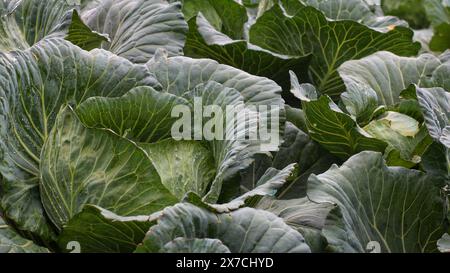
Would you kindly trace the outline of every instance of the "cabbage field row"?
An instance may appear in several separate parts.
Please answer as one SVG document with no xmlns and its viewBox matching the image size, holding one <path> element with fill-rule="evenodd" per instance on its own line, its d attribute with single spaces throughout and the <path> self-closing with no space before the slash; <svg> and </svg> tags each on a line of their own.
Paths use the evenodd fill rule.
<svg viewBox="0 0 450 273">
<path fill-rule="evenodd" d="M 450 252 L 449 208 L 450 180 L 450 0 L 40 0 L 0 0 L 0 253 L 100 252 L 141 253 L 281 253 Z"/>
</svg>

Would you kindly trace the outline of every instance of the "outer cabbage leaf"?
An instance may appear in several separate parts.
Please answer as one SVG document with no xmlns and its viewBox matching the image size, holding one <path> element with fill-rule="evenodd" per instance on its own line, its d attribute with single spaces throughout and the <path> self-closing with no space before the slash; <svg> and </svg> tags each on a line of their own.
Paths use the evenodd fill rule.
<svg viewBox="0 0 450 273">
<path fill-rule="evenodd" d="M 346 86 L 349 92 L 357 93 L 367 89 L 376 93 L 378 105 L 393 106 L 401 101 L 401 93 L 405 90 L 412 84 L 416 84 L 420 86 L 427 86 L 431 85 L 438 86 L 441 82 L 439 79 L 439 69 L 443 69 L 444 64 L 436 57 L 430 54 L 425 54 L 421 55 L 417 58 L 400 57 L 388 52 L 378 52 L 360 60 L 354 60 L 346 62 L 338 69 L 338 71 Z"/>
<path fill-rule="evenodd" d="M 328 96 L 323 96 L 317 101 L 302 103 L 307 117 L 307 124 L 310 136 L 316 141 L 333 154 L 341 159 L 345 159 L 362 151 L 369 150 L 383 152 L 386 148 L 387 144 L 383 141 L 376 139 L 363 131 L 350 116 L 338 110 L 338 108 Z"/>
<path fill-rule="evenodd" d="M 310 252 L 310 249 L 300 234 L 285 224 L 283 220 L 268 212 L 249 208 L 243 208 L 229 213 L 219 214 L 210 211 L 204 208 L 201 208 L 188 203 L 182 203 L 164 210 L 163 214 L 156 225 L 151 228 L 144 239 L 143 244 L 138 247 L 137 252 L 159 252 L 170 242 L 177 238 L 196 239 L 202 239 L 207 238 L 220 240 L 232 253 L 287 253 L 292 252 L 301 253 Z"/>
<path fill-rule="evenodd" d="M 436 241 L 444 234 L 445 201 L 440 193 L 440 189 L 434 185 L 430 177 L 421 172 L 397 167 L 387 167 L 380 153 L 368 152 L 363 152 L 351 158 L 340 167 L 334 166 L 327 172 L 318 176 L 312 176 L 309 181 L 308 190 L 308 196 L 313 202 L 337 204 L 339 208 L 334 209 L 328 217 L 322 231 L 329 244 L 329 250 L 337 252 L 365 252 L 369 242 L 379 242 L 382 252 L 436 252 Z"/>
<path fill-rule="evenodd" d="M 58 241 L 61 250 L 66 249 L 68 243 L 75 241 L 80 243 L 81 252 L 88 253 L 110 252 L 126 253 L 133 252 L 142 241 L 149 228 L 155 224 L 157 220 L 163 215 L 162 211 L 153 214 L 149 216 L 139 216 L 123 217 L 97 206 L 86 205 L 81 212 L 74 216 L 64 227 Z M 206 204 L 201 201 L 201 197 L 193 192 L 189 192 L 184 199 L 187 202 L 217 213 L 229 213 L 245 206 L 257 203 L 263 196 L 271 196 L 284 184 L 295 168 L 291 165 L 281 171 L 275 170 L 271 170 L 265 178 L 261 180 L 261 185 L 253 190 L 226 204 Z M 172 241 L 167 243 L 159 252 L 172 252 L 183 251 L 191 253 L 196 252 L 208 253 L 218 251 L 229 252 L 228 248 L 222 244 L 219 240 L 213 239 L 199 239 L 177 238 Z"/>
<path fill-rule="evenodd" d="M 5 51 L 16 50 L 23 50 L 28 48 L 46 37 L 63 37 L 71 21 L 72 10 L 76 7 L 76 3 L 72 1 L 48 0 L 32 0 L 10 1 L 1 0 L 0 3 L 0 49 Z"/>
<path fill-rule="evenodd" d="M 62 232 L 58 238 L 58 242 L 60 250 L 64 251 L 69 243 L 75 241 L 80 244 L 80 251 L 83 253 L 131 253 L 136 249 L 137 245 L 141 243 L 146 233 L 153 224 L 159 215 L 122 217 L 100 207 L 90 205 L 86 205 L 81 212 L 74 216 L 65 226 Z"/>
<path fill-rule="evenodd" d="M 256 207 L 256 208 L 265 210 L 273 213 L 284 220 L 286 224 L 295 229 L 303 235 L 307 244 L 310 246 L 313 253 L 324 252 L 327 245 L 326 240 L 321 233 L 323 227 L 324 227 L 326 219 L 331 210 L 335 207 L 333 204 L 325 203 L 314 203 L 305 197 L 301 198 L 286 200 L 278 200 L 271 198 L 264 198 Z"/>
<path fill-rule="evenodd" d="M 201 15 L 193 18 L 189 21 L 189 31 L 184 51 L 187 56 L 199 58 L 209 58 L 218 61 L 219 63 L 229 65 L 243 70 L 251 74 L 271 78 L 285 89 L 289 88 L 289 77 L 288 71 L 292 70 L 299 75 L 307 75 L 310 56 L 300 57 L 293 57 L 277 54 L 250 44 L 245 40 L 234 40 L 224 34 L 219 32 Z"/>
<path fill-rule="evenodd" d="M 426 0 L 428 1 L 423 1 L 423 5 L 427 16 L 432 25 L 435 26 L 441 25 L 443 23 L 448 23 L 450 20 L 450 3 L 446 0 Z"/>
<path fill-rule="evenodd" d="M 79 1 L 37 0 L 28 0 L 8 1 L 4 0 L 0 2 L 0 33 L 2 37 L 0 40 L 0 49 L 7 51 L 16 50 L 24 50 L 46 38 L 64 37 L 85 49 L 89 50 L 98 46 L 102 42 L 109 39 L 103 35 L 93 31 L 83 23 L 78 15 Z"/>
<path fill-rule="evenodd" d="M 287 9 L 288 13 L 293 14 L 299 9 L 305 6 L 311 6 L 323 12 L 327 18 L 335 20 L 352 20 L 366 25 L 378 31 L 387 32 L 398 26 L 408 27 L 408 23 L 393 16 L 380 16 L 368 2 L 364 0 L 297 0 L 298 4 L 293 0 L 280 0 L 288 7 Z"/>
<path fill-rule="evenodd" d="M 338 67 L 346 61 L 364 57 L 381 50 L 387 50 L 399 55 L 415 55 L 420 48 L 420 44 L 412 42 L 413 31 L 402 27 L 397 27 L 386 33 L 379 32 L 354 21 L 330 21 L 319 11 L 312 7 L 308 7 L 298 10 L 295 15 L 290 16 L 285 13 L 280 5 L 276 5 L 271 9 L 264 13 L 250 29 L 250 42 L 263 48 L 277 53 L 292 56 L 304 56 L 308 54 L 313 54 L 310 69 L 311 78 L 320 92 L 333 96 L 339 95 L 343 90 L 343 83 L 337 72 Z"/>
<path fill-rule="evenodd" d="M 181 11 L 181 5 L 179 2 L 170 4 L 164 0 L 102 0 L 102 1 L 83 10 L 81 16 L 85 24 L 95 31 L 109 35 L 110 42 L 102 42 L 102 48 L 106 49 L 135 63 L 146 63 L 155 53 L 158 48 L 165 48 L 170 56 L 182 55 L 182 49 L 184 45 L 186 32 L 188 28 Z"/>
<path fill-rule="evenodd" d="M 180 2 L 171 4 L 164 0 L 135 0 L 131 1 L 125 0 L 115 1 L 111 0 L 89 1 L 53 0 L 23 0 L 17 1 L 17 5 L 7 4 L 4 0 L 0 4 L 0 33 L 2 37 L 0 41 L 0 48 L 8 51 L 17 49 L 24 50 L 44 39 L 57 37 L 66 39 L 87 50 L 100 47 L 107 49 L 136 63 L 144 63 L 148 61 L 159 47 L 163 47 L 172 55 L 180 55 L 184 45 L 187 25 L 183 18 Z"/>
</svg>

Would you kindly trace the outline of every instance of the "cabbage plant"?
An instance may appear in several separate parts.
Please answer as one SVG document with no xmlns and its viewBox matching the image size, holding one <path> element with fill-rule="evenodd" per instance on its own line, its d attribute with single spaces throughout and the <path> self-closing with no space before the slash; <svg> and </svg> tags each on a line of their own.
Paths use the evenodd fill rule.
<svg viewBox="0 0 450 273">
<path fill-rule="evenodd" d="M 358 253 L 377 251 L 391 253 L 449 252 L 450 134 L 450 41 L 448 0 L 412 1 L 380 1 L 380 5 L 363 0 L 0 0 L 0 253 L 44 253 L 67 252 L 104 253 Z M 246 119 L 224 124 L 223 114 L 231 108 L 240 110 Z M 265 124 L 275 139 L 274 143 L 263 137 Z M 198 108 L 213 109 L 208 115 L 196 115 Z M 205 128 L 214 129 L 214 137 L 207 136 Z M 405 10 L 413 1 L 415 8 Z"/>
</svg>

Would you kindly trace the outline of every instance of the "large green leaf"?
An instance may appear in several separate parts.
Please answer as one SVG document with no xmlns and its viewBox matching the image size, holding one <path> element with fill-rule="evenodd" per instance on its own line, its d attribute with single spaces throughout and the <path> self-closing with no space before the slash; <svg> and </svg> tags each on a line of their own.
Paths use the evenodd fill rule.
<svg viewBox="0 0 450 273">
<path fill-rule="evenodd" d="M 401 92 L 408 88 L 412 83 L 421 86 L 433 84 L 438 76 L 433 74 L 441 65 L 441 61 L 436 57 L 430 54 L 425 54 L 421 55 L 417 58 L 410 58 L 397 56 L 389 52 L 378 52 L 360 60 L 352 60 L 344 63 L 338 70 L 338 71 L 346 86 L 349 92 L 357 93 L 366 89 L 376 93 L 377 97 L 378 105 L 392 106 L 400 102 L 400 98 Z"/>
<path fill-rule="evenodd" d="M 388 31 L 397 26 L 408 27 L 408 23 L 393 16 L 379 16 L 365 0 L 297 0 L 298 4 L 293 0 L 281 0 L 287 7 L 287 12 L 294 15 L 296 11 L 304 7 L 304 5 L 311 6 L 323 12 L 327 18 L 335 20 L 352 20 L 366 25 L 376 30 L 384 32 Z"/>
<path fill-rule="evenodd" d="M 102 128 L 107 128 L 122 136 L 125 136 L 133 141 L 150 143 L 159 141 L 170 137 L 171 132 L 171 128 L 178 118 L 171 116 L 173 109 L 177 106 L 185 105 L 191 107 L 189 101 L 171 94 L 159 92 L 150 87 L 137 87 L 119 98 L 93 97 L 88 99 L 77 107 L 76 111 L 81 121 L 89 127 Z"/>
<path fill-rule="evenodd" d="M 147 234 L 142 244 L 138 247 L 137 252 L 159 252 L 168 243 L 177 238 L 196 239 L 202 239 L 207 238 L 220 240 L 232 253 L 278 253 L 299 252 L 303 253 L 311 251 L 302 236 L 283 222 L 283 220 L 268 212 L 249 208 L 240 209 L 229 213 L 221 214 L 215 213 L 188 203 L 182 203 L 164 210 L 163 214 L 159 219 L 157 225 L 152 227 Z"/>
<path fill-rule="evenodd" d="M 201 15 L 193 18 L 189 21 L 189 31 L 184 51 L 187 56 L 199 58 L 208 58 L 213 59 L 222 64 L 226 64 L 243 70 L 251 74 L 271 78 L 285 89 L 289 87 L 289 75 L 288 71 L 292 70 L 299 75 L 306 75 L 307 73 L 310 56 L 300 57 L 293 57 L 277 54 L 250 44 L 244 40 L 233 40 L 224 34 L 219 32 Z"/>
<path fill-rule="evenodd" d="M 163 184 L 160 176 L 146 153 L 135 144 L 128 140 L 105 130 L 88 128 L 80 122 L 72 110 L 67 108 L 62 108 L 56 120 L 55 125 L 42 149 L 40 166 L 41 180 L 40 188 L 42 201 L 46 211 L 53 223 L 60 229 L 87 204 L 97 205 L 122 216 L 149 215 L 177 202 L 178 200 Z"/>
<path fill-rule="evenodd" d="M 48 253 L 49 251 L 45 248 L 39 246 L 30 241 L 23 238 L 15 231 L 7 225 L 0 215 L 0 253 Z"/>
<path fill-rule="evenodd" d="M 17 50 L 24 50 L 46 38 L 65 37 L 84 49 L 89 50 L 99 46 L 102 41 L 107 40 L 105 36 L 93 31 L 83 23 L 78 15 L 79 1 L 39 0 L 19 0 L 15 1 L 2 1 L 0 4 L 0 12 L 1 16 L 0 23 L 0 32 L 3 36 L 0 40 L 0 48 L 6 51 Z"/>
<path fill-rule="evenodd" d="M 148 61 L 159 47 L 163 47 L 172 55 L 180 55 L 184 45 L 187 25 L 183 18 L 180 2 L 171 4 L 164 0 L 125 0 L 115 1 L 111 0 L 89 1 L 80 5 L 80 1 L 62 0 L 21 0 L 15 5 L 2 2 L 0 6 L 0 33 L 2 37 L 0 41 L 0 48 L 6 50 L 25 49 L 46 38 L 63 37 L 86 50 L 101 47 L 107 49 L 136 63 L 144 63 Z"/>
<path fill-rule="evenodd" d="M 337 106 L 329 107 L 334 104 L 329 97 L 324 96 L 317 101 L 304 104 L 304 108 L 307 115 L 307 123 L 310 136 L 316 141 L 333 154 L 341 159 L 345 159 L 362 151 L 369 150 L 383 152 L 388 144 L 371 136 L 362 130 L 350 116 L 337 110 Z"/>
<path fill-rule="evenodd" d="M 22 35 L 21 30 L 16 21 L 14 15 L 11 13 L 18 7 L 13 4 L 12 6 L 13 2 L 6 3 L 5 1 L 0 1 L 0 48 L 2 51 L 6 50 L 17 49 L 25 49 L 29 47 L 29 46 L 24 36 Z"/>
<path fill-rule="evenodd" d="M 185 40 L 185 35 L 188 29 L 185 21 L 184 21 L 180 3 L 174 3 L 170 4 L 164 0 L 104 0 L 83 10 L 81 17 L 88 27 L 100 33 L 108 34 L 111 41 L 102 43 L 102 48 L 106 49 L 135 63 L 145 63 L 153 56 L 158 48 L 165 48 L 171 56 L 181 55 Z"/>
<path fill-rule="evenodd" d="M 164 51 L 160 51 L 147 65 L 156 77 L 163 87 L 163 91 L 179 96 L 181 96 L 185 93 L 192 90 L 200 84 L 212 81 L 219 83 L 228 88 L 233 88 L 240 92 L 246 104 L 253 105 L 276 105 L 282 107 L 284 115 L 284 110 L 283 101 L 281 97 L 281 88 L 274 82 L 266 78 L 255 76 L 227 65 L 222 65 L 213 60 L 205 59 L 195 59 L 184 57 L 171 57 L 170 59 Z M 282 115 L 279 120 L 284 120 Z"/>
<path fill-rule="evenodd" d="M 54 124 L 57 113 L 63 104 L 69 103 L 75 105 L 92 96 L 121 96 L 134 87 L 147 85 L 157 87 L 157 82 L 145 66 L 134 65 L 125 59 L 116 56 L 102 50 L 95 50 L 91 52 L 84 51 L 61 39 L 46 39 L 28 50 L 15 52 L 7 54 L 0 54 L 0 94 L 2 101 L 0 108 L 1 115 L 0 128 L 0 146 L 1 156 L 0 171 L 4 179 L 1 183 L 2 187 L 2 198 L 1 203 L 7 217 L 15 222 L 20 230 L 29 231 L 44 238 L 51 237 L 52 232 L 46 223 L 45 216 L 39 199 L 38 180 L 40 176 L 39 169 L 41 148 Z"/>
<path fill-rule="evenodd" d="M 364 252 L 371 241 L 381 245 L 381 252 L 436 252 L 436 242 L 444 232 L 445 202 L 440 193 L 440 189 L 434 185 L 430 177 L 418 171 L 395 167 L 387 167 L 381 154 L 372 152 L 363 152 L 351 158 L 340 167 L 335 166 L 325 173 L 318 176 L 312 176 L 309 181 L 308 195 L 312 202 L 337 204 L 340 209 L 334 209 L 327 218 L 323 232 L 328 241 L 330 250 L 338 252 Z"/>
<path fill-rule="evenodd" d="M 68 251 L 67 247 L 70 242 L 78 242 L 82 253 L 131 253 L 136 249 L 137 245 L 141 243 L 146 233 L 155 222 L 157 215 L 147 216 L 137 216 L 127 217 L 119 216 L 109 211 L 99 207 L 90 205 L 86 205 L 81 212 L 74 216 L 65 226 L 58 238 L 58 242 L 61 251 Z"/>
<path fill-rule="evenodd" d="M 330 96 L 339 95 L 343 90 L 343 83 L 337 72 L 338 67 L 346 61 L 361 58 L 382 50 L 390 51 L 399 55 L 416 55 L 421 45 L 412 41 L 413 32 L 403 27 L 397 27 L 386 33 L 379 32 L 354 21 L 329 21 L 323 13 L 312 7 L 300 8 L 295 15 L 290 16 L 285 13 L 280 5 L 276 5 L 271 9 L 264 13 L 250 29 L 250 42 L 270 51 L 291 56 L 304 56 L 308 54 L 313 54 L 310 70 L 310 74 L 319 91 Z"/>
<path fill-rule="evenodd" d="M 66 31 L 71 21 L 72 10 L 77 7 L 75 1 L 47 0 L 24 0 L 20 1 L 1 1 L 0 6 L 0 12 L 1 16 L 0 23 L 0 49 L 7 51 L 20 49 L 24 50 L 35 44 L 44 38 L 49 37 L 64 37 Z"/>
</svg>

